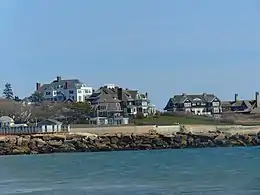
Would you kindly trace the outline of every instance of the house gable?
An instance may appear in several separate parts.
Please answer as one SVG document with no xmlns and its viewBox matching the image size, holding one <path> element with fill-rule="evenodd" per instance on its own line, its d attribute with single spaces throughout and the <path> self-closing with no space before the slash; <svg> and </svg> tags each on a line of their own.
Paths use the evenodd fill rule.
<svg viewBox="0 0 260 195">
<path fill-rule="evenodd" d="M 216 97 L 211 101 L 214 102 L 220 102 L 220 100 Z"/>
<path fill-rule="evenodd" d="M 38 123 L 38 126 L 49 125 L 62 125 L 62 122 L 56 121 L 58 120 L 51 119 L 48 119 L 44 120 Z"/>
<path fill-rule="evenodd" d="M 191 102 L 188 98 L 183 102 L 186 103 L 190 103 Z"/>
<path fill-rule="evenodd" d="M 173 98 L 170 98 L 167 103 L 164 109 L 164 110 L 168 110 L 173 108 L 174 106 Z"/>
</svg>

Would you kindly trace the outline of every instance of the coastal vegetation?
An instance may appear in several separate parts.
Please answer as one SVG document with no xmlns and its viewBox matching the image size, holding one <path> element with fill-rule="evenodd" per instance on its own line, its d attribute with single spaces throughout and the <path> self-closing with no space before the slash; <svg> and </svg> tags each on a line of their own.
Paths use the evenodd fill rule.
<svg viewBox="0 0 260 195">
<path fill-rule="evenodd" d="M 165 125 L 184 124 L 192 124 L 211 125 L 228 125 L 235 124 L 231 121 L 226 121 L 218 119 L 215 119 L 207 117 L 199 116 L 173 116 L 162 115 L 158 116 L 143 118 L 139 118 L 133 119 L 133 123 L 137 125 Z"/>
<path fill-rule="evenodd" d="M 67 124 L 88 124 L 88 118 L 92 113 L 91 106 L 87 103 L 73 102 L 65 103 L 45 102 L 41 102 L 34 104 L 28 104 L 24 102 L 19 101 L 15 101 L 15 99 L 0 99 L 0 114 L 1 116 L 5 115 L 10 116 L 17 122 L 26 123 L 33 123 L 36 121 L 38 122 L 44 119 L 49 118 L 53 118 L 63 122 Z M 169 113 L 164 113 L 158 112 L 153 116 L 144 117 L 142 114 L 138 114 L 136 117 L 130 118 L 130 125 L 159 125 L 190 124 L 213 125 L 260 125 L 260 117 L 255 115 L 238 115 L 234 114 L 226 116 L 222 115 L 221 117 L 203 116 L 197 116 L 185 114 Z M 32 95 L 36 99 L 42 98 L 36 94 Z"/>
</svg>

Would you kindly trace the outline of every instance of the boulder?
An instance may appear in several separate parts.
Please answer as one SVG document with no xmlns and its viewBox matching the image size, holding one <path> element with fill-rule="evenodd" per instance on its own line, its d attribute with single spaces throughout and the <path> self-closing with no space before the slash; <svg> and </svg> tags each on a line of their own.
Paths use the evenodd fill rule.
<svg viewBox="0 0 260 195">
<path fill-rule="evenodd" d="M 17 146 L 19 147 L 24 146 L 22 147 L 26 146 L 27 147 L 30 142 L 30 139 L 29 139 L 23 137 L 19 137 L 17 140 Z"/>
<path fill-rule="evenodd" d="M 17 141 L 17 138 L 18 140 L 19 136 L 7 136 L 6 139 L 7 139 L 7 143 L 11 145 L 16 145 Z"/>
<path fill-rule="evenodd" d="M 62 141 L 50 140 L 46 142 L 48 145 L 55 147 L 61 147 L 63 143 Z"/>
<path fill-rule="evenodd" d="M 4 145 L 7 141 L 7 138 L 5 136 L 1 136 L 0 139 L 0 145 Z"/>
<path fill-rule="evenodd" d="M 29 143 L 29 147 L 32 149 L 34 149 L 38 147 L 42 147 L 48 144 L 43 140 L 39 138 L 34 138 L 32 139 L 31 139 Z"/>
<path fill-rule="evenodd" d="M 54 134 L 50 136 L 50 140 L 62 141 L 62 143 L 65 139 L 66 141 L 66 135 L 58 134 Z"/>
<path fill-rule="evenodd" d="M 75 145 L 69 144 L 63 144 L 59 149 L 60 152 L 74 152 L 79 151 L 73 146 Z M 85 149 L 84 151 L 86 151 Z"/>
<path fill-rule="evenodd" d="M 116 136 L 111 136 L 110 139 L 110 143 L 113 144 L 117 144 L 119 142 L 119 138 Z"/>
<path fill-rule="evenodd" d="M 98 142 L 100 142 L 104 144 L 110 144 L 111 142 L 109 137 L 107 136 L 100 136 L 98 140 Z"/>
<path fill-rule="evenodd" d="M 148 150 L 152 149 L 152 145 L 150 144 L 143 144 L 136 146 L 139 148 L 137 149 L 144 150 Z"/>
<path fill-rule="evenodd" d="M 12 150 L 12 154 L 16 155 L 17 154 L 30 154 L 31 152 L 29 148 L 27 147 L 16 147 Z"/>
<path fill-rule="evenodd" d="M 132 136 L 130 135 L 123 135 L 120 140 L 122 142 L 128 143 L 128 144 L 133 142 Z"/>
</svg>

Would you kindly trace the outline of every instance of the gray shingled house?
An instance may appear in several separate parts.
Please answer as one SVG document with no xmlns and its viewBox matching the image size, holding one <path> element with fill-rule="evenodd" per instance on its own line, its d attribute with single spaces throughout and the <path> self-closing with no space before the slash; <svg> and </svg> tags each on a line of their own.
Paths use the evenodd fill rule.
<svg viewBox="0 0 260 195">
<path fill-rule="evenodd" d="M 114 85 L 105 85 L 93 93 L 88 99 L 88 100 L 94 109 L 94 112 L 95 116 L 103 116 L 107 117 L 122 116 L 127 116 L 136 115 L 137 113 L 141 113 L 145 115 L 145 116 L 149 114 L 154 110 L 150 110 L 150 102 L 148 98 L 148 94 L 147 93 L 143 94 L 141 93 L 137 90 L 132 90 L 120 88 Z"/>
<path fill-rule="evenodd" d="M 165 107 L 164 110 L 170 112 L 186 112 L 191 113 L 195 115 L 210 115 L 219 114 L 222 112 L 221 103 L 220 99 L 213 94 L 206 94 L 208 93 L 189 95 L 184 93 L 180 95 L 176 95 L 171 98 L 170 98 Z"/>
</svg>

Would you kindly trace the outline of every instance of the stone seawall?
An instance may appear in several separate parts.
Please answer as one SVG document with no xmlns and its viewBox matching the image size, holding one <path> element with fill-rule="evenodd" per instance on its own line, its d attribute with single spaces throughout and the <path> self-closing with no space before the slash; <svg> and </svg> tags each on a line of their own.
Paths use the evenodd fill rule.
<svg viewBox="0 0 260 195">
<path fill-rule="evenodd" d="M 187 133 L 177 133 L 173 135 L 148 134 L 144 135 L 134 135 L 136 134 L 128 135 L 120 134 L 99 136 L 93 135 L 72 134 L 54 135 L 34 135 L 12 136 L 0 137 L 0 155 L 32 154 L 39 154 L 61 152 L 89 152 L 106 151 L 129 150 L 140 150 L 163 149 L 195 148 L 212 147 L 223 147 L 246 146 L 255 146 L 260 145 L 260 133 L 252 135 L 237 134 L 233 135 L 219 132 L 214 132 L 210 133 L 195 134 Z"/>
</svg>

